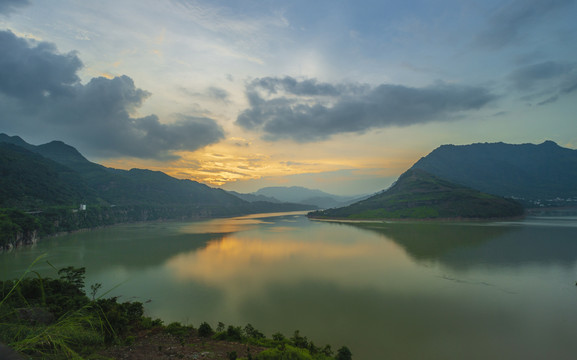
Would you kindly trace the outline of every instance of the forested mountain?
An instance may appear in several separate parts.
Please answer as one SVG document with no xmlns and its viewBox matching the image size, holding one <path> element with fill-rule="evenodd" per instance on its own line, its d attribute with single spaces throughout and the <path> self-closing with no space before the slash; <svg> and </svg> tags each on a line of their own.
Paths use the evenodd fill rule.
<svg viewBox="0 0 577 360">
<path fill-rule="evenodd" d="M 366 219 L 428 219 L 451 218 L 499 218 L 521 216 L 523 212 L 523 207 L 515 201 L 487 194 L 446 181 L 419 169 L 410 169 L 401 175 L 395 184 L 385 191 L 346 207 L 317 211 L 309 213 L 310 218 Z"/>
<path fill-rule="evenodd" d="M 19 146 L 0 142 L 0 208 L 9 208 L 32 209 L 45 206 L 60 205 L 77 205 L 81 203 L 101 203 L 95 190 L 89 187 L 78 173 L 69 168 Z"/>
<path fill-rule="evenodd" d="M 421 169 L 439 177 L 465 186 L 489 193 L 502 196 L 520 198 L 532 201 L 559 198 L 577 198 L 577 150 L 563 148 L 550 140 L 538 145 L 532 144 L 515 145 L 502 143 L 482 143 L 458 146 L 452 145 L 443 145 L 436 149 L 413 165 L 412 169 Z"/>
<path fill-rule="evenodd" d="M 252 205 L 245 201 L 224 191 L 194 181 L 177 179 L 158 171 L 140 169 L 122 170 L 109 168 L 90 162 L 73 147 L 57 140 L 40 146 L 30 145 L 17 136 L 11 137 L 0 133 L 0 144 L 2 144 L 2 156 L 3 182 L 11 182 L 13 186 L 3 186 L 3 202 L 10 200 L 13 204 L 23 197 L 39 199 L 44 203 L 62 204 L 75 202 L 92 203 L 104 202 L 111 205 L 196 205 L 201 207 L 214 208 L 220 206 L 233 208 L 238 207 L 240 212 L 246 212 Z M 37 184 L 37 188 L 32 194 L 27 191 L 32 190 L 27 184 Z M 56 189 L 61 189 L 61 194 L 56 193 Z M 24 181 L 16 185 L 17 179 Z M 260 208 L 265 207 L 261 200 Z M 277 204 L 274 209 L 280 209 Z"/>
<path fill-rule="evenodd" d="M 140 169 L 124 170 L 109 168 L 90 162 L 73 147 L 58 141 L 36 146 L 27 143 L 17 136 L 11 137 L 0 133 L 0 248 L 12 246 L 16 244 L 33 242 L 37 236 L 122 222 L 221 216 L 232 216 L 252 213 L 303 210 L 314 208 L 300 204 L 275 203 L 263 201 L 247 202 L 221 189 L 216 189 L 194 181 L 177 179 L 160 172 Z M 87 205 L 87 209 L 79 212 L 81 204 Z"/>
</svg>

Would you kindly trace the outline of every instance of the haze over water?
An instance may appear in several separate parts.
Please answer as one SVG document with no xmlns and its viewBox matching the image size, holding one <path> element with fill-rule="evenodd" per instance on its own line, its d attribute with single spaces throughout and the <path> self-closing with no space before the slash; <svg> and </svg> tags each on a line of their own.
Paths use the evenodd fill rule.
<svg viewBox="0 0 577 360">
<path fill-rule="evenodd" d="M 147 315 L 163 319 L 165 323 L 176 321 L 197 326 L 204 320 L 215 326 L 218 321 L 234 325 L 252 324 L 269 336 L 278 330 L 288 336 L 297 329 L 318 345 L 349 346 L 356 360 L 381 359 L 573 359 L 577 351 L 575 340 L 577 319 L 577 218 L 533 218 L 512 222 L 444 223 L 380 223 L 350 224 L 310 221 L 301 213 L 285 213 L 191 222 L 171 222 L 123 225 L 47 239 L 32 247 L 0 254 L 0 274 L 4 279 L 17 277 L 41 254 L 48 255 L 33 268 L 46 276 L 57 277 L 56 273 L 46 261 L 58 268 L 70 265 L 87 267 L 87 287 L 97 282 L 124 301 L 135 300 L 144 302 Z"/>
</svg>

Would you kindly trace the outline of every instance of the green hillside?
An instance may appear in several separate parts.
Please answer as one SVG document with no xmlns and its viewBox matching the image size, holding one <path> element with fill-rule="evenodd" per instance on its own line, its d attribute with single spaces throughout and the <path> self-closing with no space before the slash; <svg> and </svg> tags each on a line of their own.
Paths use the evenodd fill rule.
<svg viewBox="0 0 577 360">
<path fill-rule="evenodd" d="M 123 170 L 105 167 L 89 161 L 73 147 L 60 141 L 56 141 L 36 146 L 27 143 L 19 137 L 0 134 L 0 167 L 2 177 L 0 181 L 0 207 L 12 207 L 23 210 L 61 205 L 76 206 L 81 203 L 92 205 L 139 206 L 171 207 L 184 209 L 191 215 L 216 216 L 242 214 L 264 211 L 285 211 L 310 209 L 312 207 L 299 204 L 274 204 L 263 201 L 252 203 L 243 200 L 221 189 L 213 188 L 195 181 L 174 178 L 162 172 L 142 169 Z"/>
<path fill-rule="evenodd" d="M 90 162 L 73 147 L 59 141 L 55 141 L 39 146 L 30 145 L 19 137 L 0 134 L 0 249 L 33 243 L 40 237 L 56 233 L 127 222 L 160 220 L 201 218 L 221 216 L 235 216 L 253 213 L 309 210 L 312 206 L 284 203 L 272 203 L 263 201 L 251 202 L 245 201 L 221 189 L 212 188 L 194 181 L 174 178 L 161 172 L 140 169 L 124 170 L 109 168 Z"/>
<path fill-rule="evenodd" d="M 101 202 L 95 191 L 88 186 L 79 174 L 71 169 L 16 145 L 0 142 L 0 208 L 8 208 L 33 209 L 44 206 L 67 205 L 77 205 L 88 202 L 96 204 Z"/>
<path fill-rule="evenodd" d="M 411 169 L 401 175 L 395 184 L 388 190 L 346 207 L 310 212 L 308 217 L 322 219 L 330 218 L 343 219 L 433 219 L 456 218 L 479 219 L 514 217 L 523 215 L 523 207 L 514 201 L 491 195 L 448 182 L 421 170 Z"/>
<path fill-rule="evenodd" d="M 546 141 L 541 144 L 527 144 L 481 143 L 466 145 L 444 145 L 439 147 L 413 165 L 412 169 L 420 169 L 439 177 L 458 184 L 499 196 L 512 197 L 529 201 L 552 199 L 577 199 L 577 150 L 562 147 L 551 141 Z"/>
</svg>

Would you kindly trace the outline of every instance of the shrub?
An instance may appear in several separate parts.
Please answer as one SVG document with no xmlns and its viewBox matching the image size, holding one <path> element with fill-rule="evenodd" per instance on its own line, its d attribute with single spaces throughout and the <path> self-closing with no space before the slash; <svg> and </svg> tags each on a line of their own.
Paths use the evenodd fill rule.
<svg viewBox="0 0 577 360">
<path fill-rule="evenodd" d="M 182 337 L 190 333 L 192 329 L 191 328 L 187 326 L 183 326 L 181 323 L 177 322 L 172 322 L 166 327 L 166 331 L 172 335 L 180 337 Z"/>
<path fill-rule="evenodd" d="M 212 328 L 208 323 L 204 322 L 200 324 L 198 331 L 199 336 L 204 337 L 211 337 L 214 333 L 213 329 Z"/>
<path fill-rule="evenodd" d="M 283 349 L 277 348 L 264 350 L 255 357 L 256 360 L 313 360 L 313 358 L 306 349 L 302 349 L 287 345 Z"/>
<path fill-rule="evenodd" d="M 348 347 L 344 346 L 338 350 L 337 355 L 335 358 L 337 360 L 351 360 L 352 358 L 352 354 Z"/>
<path fill-rule="evenodd" d="M 242 339 L 242 331 L 240 326 L 238 327 L 234 327 L 236 326 L 229 325 L 226 332 L 226 336 L 228 340 L 233 341 L 241 341 Z"/>
<path fill-rule="evenodd" d="M 264 339 L 265 337 L 263 333 L 256 329 L 250 324 L 250 323 L 246 325 L 244 329 L 244 333 L 247 338 L 260 339 Z"/>
</svg>

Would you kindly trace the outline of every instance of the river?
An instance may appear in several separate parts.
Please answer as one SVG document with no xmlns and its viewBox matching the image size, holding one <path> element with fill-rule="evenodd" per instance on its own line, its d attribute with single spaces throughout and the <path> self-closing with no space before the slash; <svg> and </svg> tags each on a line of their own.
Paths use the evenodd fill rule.
<svg viewBox="0 0 577 360">
<path fill-rule="evenodd" d="M 277 330 L 289 336 L 297 329 L 318 345 L 331 344 L 334 349 L 347 344 L 356 360 L 387 359 L 575 359 L 577 353 L 577 217 L 536 217 L 507 222 L 470 222 L 334 223 L 308 220 L 303 213 L 278 213 L 190 222 L 164 222 L 121 225 L 45 239 L 34 246 L 0 254 L 0 276 L 5 279 L 18 277 L 39 255 L 45 255 L 33 268 L 44 276 L 58 277 L 54 269 L 67 266 L 86 267 L 86 286 L 96 283 L 104 284 L 101 291 L 125 301 L 136 300 L 145 302 L 146 315 L 163 319 L 165 323 L 176 321 L 197 326 L 202 322 L 242 325 L 249 323 L 269 336 Z"/>
</svg>

